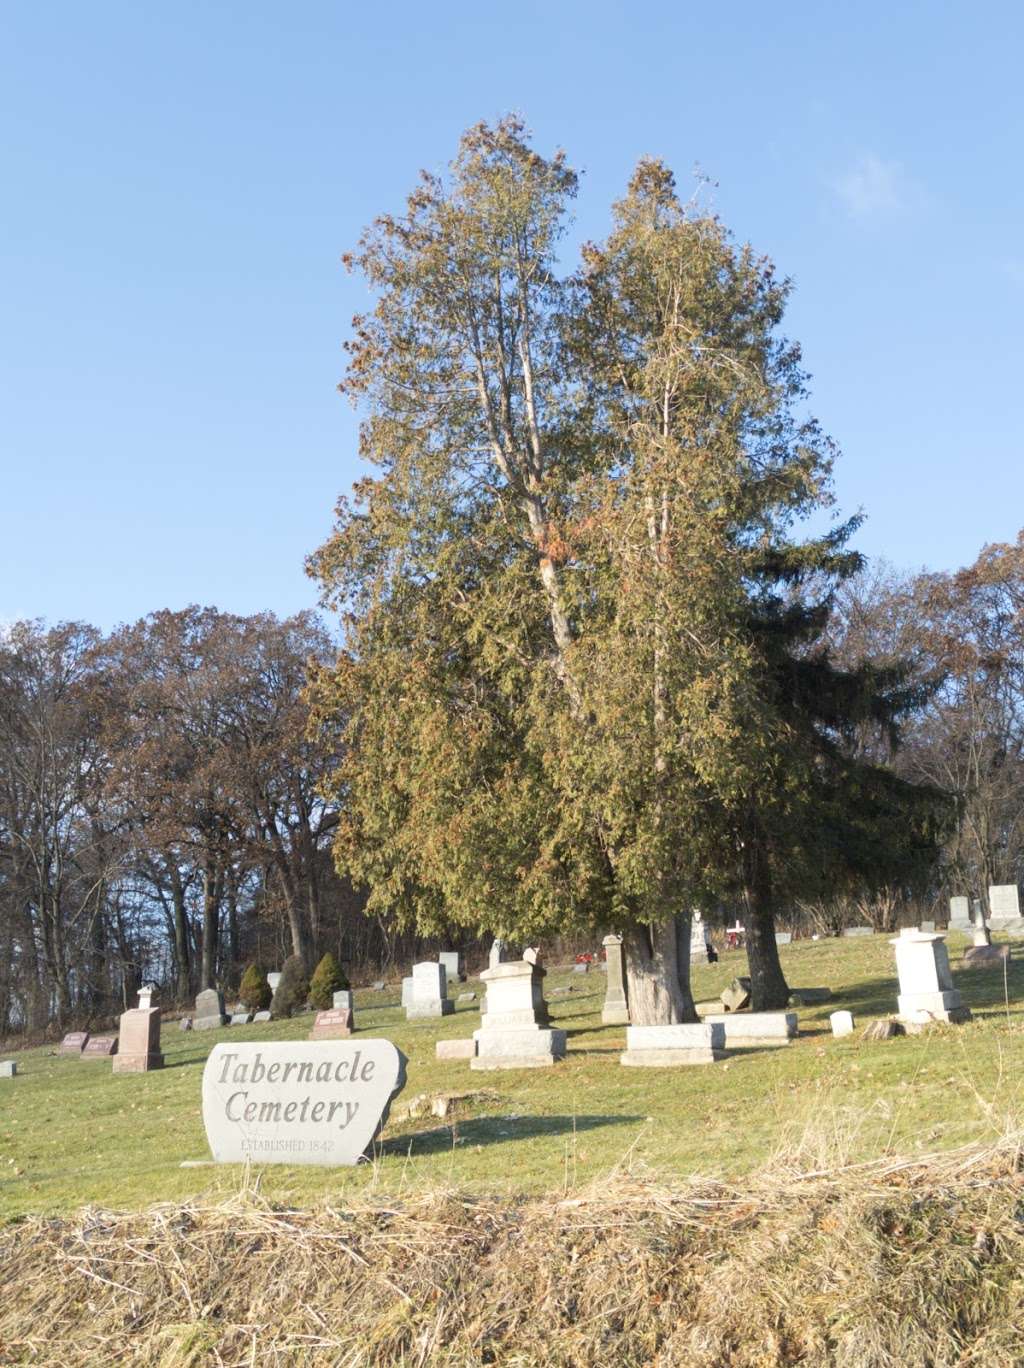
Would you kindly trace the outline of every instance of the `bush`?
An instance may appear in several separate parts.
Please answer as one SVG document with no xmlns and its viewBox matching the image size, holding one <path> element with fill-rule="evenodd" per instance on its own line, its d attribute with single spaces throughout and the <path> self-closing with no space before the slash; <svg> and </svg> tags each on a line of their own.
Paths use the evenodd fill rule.
<svg viewBox="0 0 1024 1368">
<path fill-rule="evenodd" d="M 344 971 L 329 951 L 322 957 L 313 974 L 310 984 L 310 1000 L 314 1007 L 325 1011 L 333 1006 L 333 994 L 337 991 L 348 990 L 349 983 Z"/>
<path fill-rule="evenodd" d="M 305 966 L 300 956 L 293 955 L 286 959 L 282 968 L 281 977 L 271 1003 L 272 1019 L 281 1019 L 290 1017 L 295 1010 L 304 1006 L 307 1002 L 309 991 L 309 982 Z"/>
<path fill-rule="evenodd" d="M 243 973 L 238 994 L 239 1001 L 248 1009 L 253 1012 L 266 1010 L 271 1005 L 272 993 L 263 967 L 256 964 L 250 964 Z"/>
</svg>

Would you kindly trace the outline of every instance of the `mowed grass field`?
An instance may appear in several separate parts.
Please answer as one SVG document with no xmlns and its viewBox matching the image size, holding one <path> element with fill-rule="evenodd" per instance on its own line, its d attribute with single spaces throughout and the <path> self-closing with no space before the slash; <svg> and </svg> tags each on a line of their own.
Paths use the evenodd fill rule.
<svg viewBox="0 0 1024 1368">
<path fill-rule="evenodd" d="M 546 988 L 572 986 L 571 994 L 550 1001 L 554 1023 L 568 1030 L 569 1058 L 550 1069 L 474 1073 L 465 1062 L 435 1060 L 436 1040 L 470 1035 L 480 1022 L 476 1004 L 460 1005 L 452 1018 L 406 1023 L 397 989 L 356 992 L 356 1034 L 389 1038 L 409 1057 L 407 1082 L 371 1162 L 350 1169 L 220 1166 L 182 1168 L 182 1162 L 209 1159 L 201 1115 L 201 1076 L 207 1053 L 218 1040 L 305 1039 L 313 1018 L 189 1034 L 164 1022 L 165 1069 L 144 1075 L 113 1076 L 110 1062 L 60 1058 L 52 1047 L 6 1055 L 17 1060 L 18 1077 L 0 1081 L 0 1218 L 32 1212 L 65 1212 L 91 1203 L 126 1210 L 165 1200 L 221 1200 L 254 1183 L 271 1201 L 302 1206 L 357 1193 L 364 1196 L 455 1185 L 482 1195 L 565 1192 L 625 1166 L 670 1181 L 695 1174 L 730 1179 L 774 1161 L 781 1166 L 865 1161 L 887 1153 L 910 1155 L 991 1139 L 1021 1121 L 1024 1053 L 1024 958 L 1010 963 L 1006 995 L 1002 972 L 959 967 L 967 939 L 954 933 L 948 942 L 956 983 L 976 1017 L 970 1024 L 870 1044 L 860 1038 L 864 1024 L 895 1011 L 897 992 L 892 948 L 885 937 L 794 943 L 780 950 L 791 988 L 829 986 L 833 1002 L 799 1010 L 801 1037 L 788 1047 L 735 1053 L 727 1062 L 698 1068 L 632 1069 L 619 1066 L 626 1028 L 601 1025 L 604 974 L 551 970 Z M 693 972 L 697 999 L 711 999 L 747 966 L 742 951 Z M 449 1120 L 397 1116 L 414 1096 L 454 1091 L 472 1093 Z M 854 1012 L 858 1032 L 846 1040 L 832 1039 L 827 1015 L 841 1006 Z M 478 980 L 452 991 L 482 990 Z"/>
</svg>

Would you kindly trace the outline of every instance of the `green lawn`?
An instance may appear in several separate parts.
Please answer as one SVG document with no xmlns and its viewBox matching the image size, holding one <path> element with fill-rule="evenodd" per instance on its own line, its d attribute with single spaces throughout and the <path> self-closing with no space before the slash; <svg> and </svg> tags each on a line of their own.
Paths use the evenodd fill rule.
<svg viewBox="0 0 1024 1368">
<path fill-rule="evenodd" d="M 801 1038 L 787 1048 L 739 1053 L 713 1066 L 667 1070 L 621 1068 L 624 1028 L 601 1026 L 604 974 L 550 973 L 547 988 L 572 984 L 572 995 L 551 1001 L 553 1019 L 569 1033 L 569 1058 L 551 1069 L 485 1073 L 433 1058 L 436 1039 L 470 1035 L 480 1021 L 474 1004 L 441 1021 L 406 1023 L 394 990 L 356 993 L 358 1032 L 390 1038 L 409 1056 L 408 1082 L 395 1110 L 416 1094 L 463 1089 L 484 1094 L 462 1106 L 453 1125 L 428 1118 L 389 1123 L 374 1162 L 355 1169 L 261 1168 L 248 1177 L 275 1201 L 305 1204 L 352 1190 L 388 1192 L 452 1184 L 499 1194 L 548 1190 L 589 1182 L 621 1163 L 642 1164 L 662 1174 L 740 1175 L 777 1155 L 781 1164 L 800 1150 L 800 1162 L 936 1149 L 993 1136 L 1020 1117 L 1024 1033 L 1024 960 L 1010 964 L 1008 1014 L 1001 972 L 957 969 L 966 938 L 949 938 L 956 981 L 976 1016 L 972 1023 L 875 1044 L 860 1041 L 860 1025 L 895 1010 L 894 955 L 886 937 L 795 943 L 780 951 L 791 986 L 830 986 L 834 1002 L 800 1011 Z M 169 1022 L 163 1029 L 166 1069 L 145 1075 L 113 1076 L 110 1062 L 60 1058 L 50 1048 L 17 1053 L 18 1077 L 0 1081 L 0 1215 L 63 1210 L 93 1203 L 122 1208 L 168 1199 L 223 1198 L 248 1181 L 241 1166 L 181 1168 L 181 1161 L 208 1158 L 201 1116 L 201 1073 L 207 1052 L 217 1040 L 304 1038 L 312 1018 L 291 1021 L 188 1035 Z M 698 999 L 712 998 L 746 966 L 742 952 L 727 952 L 717 965 L 697 968 L 693 982 Z M 856 1036 L 836 1042 L 829 1033 L 828 1014 L 840 1006 L 852 1010 L 859 1027 Z"/>
</svg>

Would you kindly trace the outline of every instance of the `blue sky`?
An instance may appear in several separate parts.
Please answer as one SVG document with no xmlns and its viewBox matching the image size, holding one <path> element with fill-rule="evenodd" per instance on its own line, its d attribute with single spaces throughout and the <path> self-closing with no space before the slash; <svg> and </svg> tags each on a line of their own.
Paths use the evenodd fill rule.
<svg viewBox="0 0 1024 1368">
<path fill-rule="evenodd" d="M 374 214 L 399 208 L 420 167 L 442 168 L 466 124 L 517 108 L 545 151 L 561 145 L 584 174 L 576 233 L 598 237 L 638 155 L 661 154 L 685 181 L 695 163 L 718 183 L 714 204 L 738 237 L 768 253 L 797 284 L 786 331 L 802 342 L 817 416 L 843 449 L 836 484 L 842 510 L 868 513 L 857 545 L 902 567 L 950 568 L 971 561 L 984 542 L 1011 539 L 1024 523 L 1024 444 L 1021 433 L 1024 188 L 1021 181 L 1023 8 L 1015 4 L 684 4 L 532 3 L 509 7 L 457 4 L 78 3 L 7 0 L 0 15 L 0 617 L 82 618 L 107 627 L 160 607 L 209 602 L 234 612 L 293 611 L 316 601 L 302 561 L 329 531 L 334 500 L 356 477 L 355 417 L 335 392 L 349 316 L 367 300 L 338 262 Z"/>
</svg>

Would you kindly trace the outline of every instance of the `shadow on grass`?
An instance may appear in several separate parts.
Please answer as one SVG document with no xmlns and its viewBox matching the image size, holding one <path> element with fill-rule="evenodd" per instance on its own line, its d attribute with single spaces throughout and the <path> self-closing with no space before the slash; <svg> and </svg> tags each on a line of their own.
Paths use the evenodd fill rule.
<svg viewBox="0 0 1024 1368">
<path fill-rule="evenodd" d="M 411 1153 L 415 1157 L 450 1151 L 456 1142 L 464 1148 L 563 1135 L 579 1134 L 609 1126 L 639 1123 L 645 1119 L 638 1115 L 597 1115 L 518 1116 L 514 1118 L 505 1116 L 455 1120 L 453 1124 L 441 1124 L 428 1130 L 391 1138 L 375 1145 L 375 1153 L 381 1157 L 404 1157 Z"/>
</svg>

